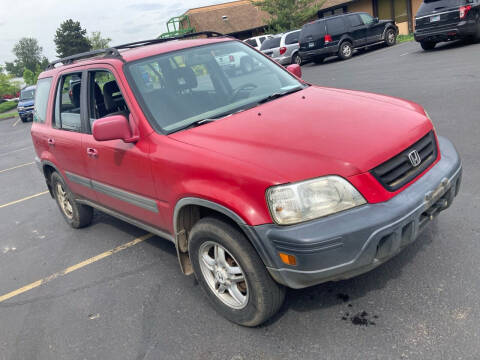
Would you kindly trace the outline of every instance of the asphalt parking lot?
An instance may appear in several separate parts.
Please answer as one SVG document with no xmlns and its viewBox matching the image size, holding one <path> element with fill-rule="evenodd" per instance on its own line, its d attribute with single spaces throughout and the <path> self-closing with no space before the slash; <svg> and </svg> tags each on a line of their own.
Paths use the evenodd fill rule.
<svg viewBox="0 0 480 360">
<path fill-rule="evenodd" d="M 173 244 L 156 237 L 144 237 L 144 231 L 97 212 L 92 227 L 74 231 L 65 223 L 47 190 L 42 177 L 33 163 L 34 154 L 29 131 L 30 125 L 13 120 L 0 121 L 0 288 L 0 359 L 219 359 L 236 360 L 261 359 L 478 359 L 480 355 L 480 221 L 480 125 L 480 71 L 480 44 L 467 45 L 458 43 L 444 45 L 431 52 L 424 52 L 417 43 L 406 43 L 357 55 L 347 62 L 330 59 L 322 65 L 308 64 L 302 67 L 305 80 L 320 85 L 368 91 L 411 99 L 426 107 L 439 134 L 449 137 L 457 146 L 463 160 L 463 186 L 454 204 L 431 223 L 419 239 L 395 258 L 371 272 L 350 280 L 320 285 L 312 288 L 288 291 L 286 301 L 280 313 L 263 326 L 251 329 L 234 325 L 215 313 L 193 277 L 181 275 Z M 356 314 L 369 325 L 354 324 Z"/>
</svg>

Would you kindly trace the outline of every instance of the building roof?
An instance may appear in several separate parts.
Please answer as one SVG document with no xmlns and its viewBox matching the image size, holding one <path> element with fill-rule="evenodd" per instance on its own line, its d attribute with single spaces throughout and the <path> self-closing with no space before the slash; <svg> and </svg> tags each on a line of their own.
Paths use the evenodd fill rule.
<svg viewBox="0 0 480 360">
<path fill-rule="evenodd" d="M 191 25 L 198 31 L 215 31 L 226 34 L 231 34 L 243 31 L 264 27 L 267 23 L 269 14 L 261 10 L 257 7 L 249 0 L 240 0 L 220 4 L 196 8 L 188 10 L 185 14 L 189 17 Z"/>
</svg>

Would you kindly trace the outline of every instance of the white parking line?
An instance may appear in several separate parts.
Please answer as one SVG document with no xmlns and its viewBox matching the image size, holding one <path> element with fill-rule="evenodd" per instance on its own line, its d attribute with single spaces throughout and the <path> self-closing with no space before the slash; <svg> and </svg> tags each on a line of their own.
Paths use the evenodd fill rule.
<svg viewBox="0 0 480 360">
<path fill-rule="evenodd" d="M 32 165 L 35 163 L 33 162 L 28 162 L 30 163 L 26 163 L 12 167 L 6 169 L 0 170 L 0 173 L 6 172 L 12 170 L 27 166 Z"/>
<path fill-rule="evenodd" d="M 28 149 L 31 149 L 30 145 L 29 147 L 26 147 L 14 150 L 8 152 L 0 153 L 0 157 L 2 156 L 6 156 L 13 153 L 21 151 Z"/>
<path fill-rule="evenodd" d="M 18 118 L 12 125 L 12 127 L 15 127 L 18 123 L 20 120 L 20 118 Z"/>
</svg>

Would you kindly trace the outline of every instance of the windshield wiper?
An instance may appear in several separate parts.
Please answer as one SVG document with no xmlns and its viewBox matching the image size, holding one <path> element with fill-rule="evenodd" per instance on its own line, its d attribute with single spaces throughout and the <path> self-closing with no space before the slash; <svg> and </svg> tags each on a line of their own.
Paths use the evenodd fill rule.
<svg viewBox="0 0 480 360">
<path fill-rule="evenodd" d="M 298 87 L 282 92 L 280 92 L 274 93 L 258 101 L 258 104 L 262 104 L 273 100 L 292 93 L 297 92 L 304 89 L 303 87 Z"/>
</svg>

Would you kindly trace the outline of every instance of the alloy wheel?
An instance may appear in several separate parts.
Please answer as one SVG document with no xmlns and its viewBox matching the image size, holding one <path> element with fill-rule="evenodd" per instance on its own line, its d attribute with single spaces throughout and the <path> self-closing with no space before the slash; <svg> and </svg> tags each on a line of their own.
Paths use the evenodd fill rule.
<svg viewBox="0 0 480 360">
<path fill-rule="evenodd" d="M 203 276 L 210 289 L 216 296 L 220 300 L 229 307 L 236 309 L 242 309 L 247 305 L 249 298 L 249 294 L 247 282 L 243 270 L 238 262 L 229 251 L 225 249 L 222 245 L 212 241 L 207 241 L 201 245 L 198 253 L 200 266 Z"/>
<path fill-rule="evenodd" d="M 73 209 L 69 199 L 62 185 L 63 184 L 57 183 L 56 188 L 57 200 L 60 206 L 60 207 L 67 218 L 72 219 L 73 217 Z"/>
</svg>

